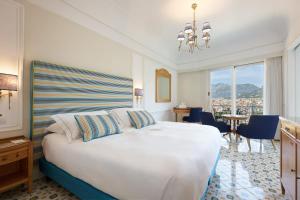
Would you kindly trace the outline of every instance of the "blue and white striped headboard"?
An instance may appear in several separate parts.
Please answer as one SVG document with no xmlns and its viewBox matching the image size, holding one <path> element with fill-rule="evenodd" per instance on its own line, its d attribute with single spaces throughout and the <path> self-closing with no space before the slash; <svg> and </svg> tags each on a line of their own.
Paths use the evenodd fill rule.
<svg viewBox="0 0 300 200">
<path fill-rule="evenodd" d="M 37 61 L 33 61 L 31 65 L 31 137 L 34 142 L 34 148 L 35 156 L 38 157 L 42 154 L 41 141 L 45 134 L 44 132 L 45 128 L 54 122 L 50 118 L 51 115 L 62 113 L 81 112 L 103 110 L 110 110 L 114 108 L 132 107 L 133 101 L 133 83 L 132 79 L 96 72 L 70 67 L 56 65 Z"/>
</svg>

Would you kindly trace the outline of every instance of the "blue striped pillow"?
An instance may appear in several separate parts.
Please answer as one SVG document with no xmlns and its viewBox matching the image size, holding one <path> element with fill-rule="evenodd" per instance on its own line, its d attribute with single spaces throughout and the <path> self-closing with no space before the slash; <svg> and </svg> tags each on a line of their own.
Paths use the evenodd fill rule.
<svg viewBox="0 0 300 200">
<path fill-rule="evenodd" d="M 76 115 L 74 116 L 80 128 L 81 132 L 83 136 L 83 141 L 87 142 L 94 139 L 111 135 L 121 133 L 121 130 L 116 120 L 110 115 Z"/>
<path fill-rule="evenodd" d="M 151 125 L 156 123 L 154 118 L 153 117 L 149 112 L 145 111 L 127 111 L 128 114 L 130 119 L 131 125 L 135 127 L 137 129 L 143 128 L 143 127 Z"/>
</svg>

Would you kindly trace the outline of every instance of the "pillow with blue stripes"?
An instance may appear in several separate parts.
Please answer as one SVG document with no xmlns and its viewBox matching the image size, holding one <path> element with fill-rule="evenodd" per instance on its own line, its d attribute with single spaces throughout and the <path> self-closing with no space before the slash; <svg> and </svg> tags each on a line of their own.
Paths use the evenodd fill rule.
<svg viewBox="0 0 300 200">
<path fill-rule="evenodd" d="M 120 127 L 114 117 L 108 114 L 109 115 L 76 115 L 74 116 L 80 128 L 81 132 L 83 136 L 83 141 L 86 142 L 94 139 L 103 137 L 115 134 L 121 133 L 121 131 Z"/>
<path fill-rule="evenodd" d="M 156 123 L 154 118 L 153 117 L 149 112 L 145 111 L 127 111 L 128 115 L 129 115 L 130 121 L 132 125 L 133 126 L 137 129 L 139 129 L 147 126 L 152 125 Z"/>
</svg>

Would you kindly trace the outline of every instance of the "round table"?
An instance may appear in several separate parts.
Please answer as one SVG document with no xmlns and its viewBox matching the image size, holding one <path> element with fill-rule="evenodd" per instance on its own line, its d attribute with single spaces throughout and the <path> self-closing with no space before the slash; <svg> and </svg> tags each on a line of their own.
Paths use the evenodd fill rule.
<svg viewBox="0 0 300 200">
<path fill-rule="evenodd" d="M 225 114 L 221 116 L 224 117 L 222 118 L 230 121 L 231 130 L 235 135 L 236 133 L 236 140 L 238 141 L 239 136 L 236 132 L 237 128 L 237 125 L 239 125 L 239 122 L 242 120 L 247 120 L 248 118 L 248 116 L 244 115 L 237 115 L 229 114 Z"/>
</svg>

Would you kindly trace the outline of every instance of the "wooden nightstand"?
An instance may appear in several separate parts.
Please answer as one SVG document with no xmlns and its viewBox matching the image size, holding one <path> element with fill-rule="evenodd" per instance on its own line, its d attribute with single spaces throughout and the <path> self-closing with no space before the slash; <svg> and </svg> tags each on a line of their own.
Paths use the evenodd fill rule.
<svg viewBox="0 0 300 200">
<path fill-rule="evenodd" d="M 12 138 L 0 139 L 0 193 L 22 184 L 26 184 L 28 188 L 28 192 L 31 193 L 32 189 L 32 173 L 33 163 L 32 142 L 24 137 L 14 137 Z M 19 141 L 21 143 L 16 143 Z"/>
</svg>

